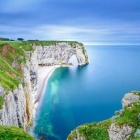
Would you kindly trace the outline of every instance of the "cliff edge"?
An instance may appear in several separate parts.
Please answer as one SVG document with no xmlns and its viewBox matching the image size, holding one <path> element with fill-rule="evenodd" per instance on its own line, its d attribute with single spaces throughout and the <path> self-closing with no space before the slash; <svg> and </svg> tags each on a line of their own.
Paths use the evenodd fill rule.
<svg viewBox="0 0 140 140">
<path fill-rule="evenodd" d="M 68 136 L 67 140 L 140 140 L 140 92 L 134 91 L 131 92 L 126 94 L 125 95 L 122 100 L 122 103 L 123 109 L 120 110 L 115 112 L 115 115 L 111 118 L 107 120 L 100 122 L 96 122 L 88 124 L 85 124 L 78 127 L 75 130 L 71 131 L 70 135 Z"/>
</svg>

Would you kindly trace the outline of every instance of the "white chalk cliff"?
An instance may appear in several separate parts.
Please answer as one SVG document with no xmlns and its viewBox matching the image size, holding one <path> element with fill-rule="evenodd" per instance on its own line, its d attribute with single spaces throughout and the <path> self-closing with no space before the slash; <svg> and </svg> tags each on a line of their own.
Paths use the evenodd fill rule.
<svg viewBox="0 0 140 140">
<path fill-rule="evenodd" d="M 83 45 L 76 44 L 76 43 L 71 45 L 67 43 L 63 42 L 61 43 L 59 43 L 55 45 L 49 46 L 35 46 L 36 50 L 37 48 L 38 60 L 38 64 L 47 65 L 51 65 L 64 64 L 68 64 L 70 58 L 74 55 L 76 56 L 78 63 L 81 66 L 87 64 L 88 64 L 88 58 L 86 50 L 85 50 Z"/>
<path fill-rule="evenodd" d="M 21 63 L 20 66 L 17 62 L 17 60 L 13 60 L 12 65 L 12 67 L 16 69 L 17 68 L 21 67 L 22 75 L 23 73 L 23 78 L 18 78 L 21 82 L 23 84 L 19 84 L 17 88 L 12 91 L 8 91 L 8 94 L 6 89 L 4 89 L 0 83 L 0 94 L 4 99 L 4 103 L 2 107 L 2 109 L 0 109 L 0 124 L 5 125 L 10 125 L 19 126 L 23 127 L 25 131 L 27 131 L 33 118 L 33 113 L 34 101 L 36 100 L 33 100 L 37 92 L 38 83 L 37 82 L 38 77 L 37 73 L 38 65 L 55 65 L 60 64 L 58 65 L 64 64 L 68 64 L 68 62 L 71 56 L 74 55 L 76 56 L 78 63 L 81 66 L 87 64 L 88 64 L 88 57 L 83 45 L 77 44 L 79 43 L 73 43 L 71 46 L 69 43 L 65 42 L 58 42 L 54 45 L 50 46 L 33 45 L 34 50 L 26 51 L 24 51 L 26 55 L 26 63 Z M 6 46 L 5 46 L 4 50 L 7 50 Z M 20 59 L 23 57 L 21 56 L 18 58 Z M 22 46 L 18 46 L 21 47 L 22 50 Z"/>
</svg>

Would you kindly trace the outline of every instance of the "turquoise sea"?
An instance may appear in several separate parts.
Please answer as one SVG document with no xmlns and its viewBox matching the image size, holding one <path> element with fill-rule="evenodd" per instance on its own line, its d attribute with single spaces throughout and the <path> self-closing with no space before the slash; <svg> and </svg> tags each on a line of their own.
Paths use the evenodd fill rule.
<svg viewBox="0 0 140 140">
<path fill-rule="evenodd" d="M 126 92 L 134 90 L 140 90 L 140 46 L 85 46 L 89 57 L 89 65 L 81 67 L 77 65 L 76 59 L 74 57 L 70 60 L 75 63 L 73 67 L 61 67 L 56 69 L 48 80 L 45 92 L 42 98 L 36 114 L 35 123 L 33 127 L 34 131 L 34 136 L 39 139 L 46 140 L 66 140 L 67 136 L 73 129 L 82 124 L 91 122 L 104 120 L 113 116 L 115 111 L 121 109 L 121 100 Z"/>
</svg>

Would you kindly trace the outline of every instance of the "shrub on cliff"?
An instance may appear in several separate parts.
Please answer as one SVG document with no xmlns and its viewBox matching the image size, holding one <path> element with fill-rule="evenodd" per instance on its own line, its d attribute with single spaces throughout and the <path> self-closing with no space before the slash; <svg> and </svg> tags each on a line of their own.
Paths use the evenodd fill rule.
<svg viewBox="0 0 140 140">
<path fill-rule="evenodd" d="M 36 140 L 34 138 L 25 132 L 24 131 L 23 129 L 15 127 L 16 126 L 5 126 L 1 125 L 0 128 L 0 140 Z"/>
</svg>

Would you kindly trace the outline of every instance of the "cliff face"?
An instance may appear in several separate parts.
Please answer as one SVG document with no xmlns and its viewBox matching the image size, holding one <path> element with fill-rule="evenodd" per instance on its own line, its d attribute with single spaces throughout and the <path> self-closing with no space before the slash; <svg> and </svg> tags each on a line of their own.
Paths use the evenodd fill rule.
<svg viewBox="0 0 140 140">
<path fill-rule="evenodd" d="M 33 48 L 34 49 L 24 49 L 30 46 L 32 42 L 31 42 L 27 44 L 20 44 L 16 47 L 12 44 L 0 45 L 0 49 L 1 53 L 0 56 L 0 60 L 1 62 L 5 62 L 5 65 L 0 65 L 0 75 L 5 74 L 5 76 L 4 77 L 0 77 L 0 96 L 2 98 L 3 104 L 0 110 L 0 124 L 5 125 L 10 125 L 19 126 L 23 127 L 25 131 L 27 131 L 31 122 L 33 118 L 33 107 L 35 100 L 35 96 L 37 92 L 37 86 L 38 88 L 37 81 L 37 73 L 38 65 L 47 65 L 68 64 L 69 59 L 72 55 L 76 55 L 78 62 L 79 65 L 83 65 L 88 64 L 88 59 L 86 51 L 83 46 L 78 43 L 74 43 L 70 45 L 68 42 L 57 42 L 52 45 L 46 45 L 42 46 L 41 44 L 35 45 L 35 43 L 32 44 Z M 8 83 L 11 86 L 7 86 Z M 5 82 L 1 82 L 2 80 Z"/>
<path fill-rule="evenodd" d="M 2 84 L 0 90 L 0 94 L 3 98 L 4 99 L 4 103 L 1 110 L 0 111 L 0 124 L 5 125 L 11 125 L 23 127 L 24 130 L 27 131 L 32 118 L 32 111 L 33 107 L 32 96 L 32 91 L 30 77 L 30 66 L 28 62 L 28 61 L 24 64 L 22 64 L 20 65 L 23 76 L 24 77 L 17 77 L 15 78 L 19 79 L 20 83 L 16 88 L 7 90 L 7 89 L 2 87 Z M 11 64 L 16 68 L 16 67 L 20 67 L 19 66 L 18 62 L 15 67 L 15 61 Z M 9 73 L 8 74 L 9 76 Z"/>
<path fill-rule="evenodd" d="M 9 125 L 22 126 L 25 130 L 27 125 L 26 119 L 27 121 L 26 107 L 26 103 L 25 96 L 24 94 L 22 85 L 19 85 L 18 88 L 11 92 L 10 91 L 8 95 L 5 94 L 5 90 L 1 87 L 0 92 L 2 94 L 5 96 L 4 99 L 4 103 L 3 107 L 0 111 L 0 124 L 5 125 Z"/>
<path fill-rule="evenodd" d="M 115 114 L 112 118 L 101 122 L 88 124 L 81 125 L 71 132 L 67 139 L 68 140 L 86 140 L 90 139 L 103 140 L 128 140 L 133 139 L 131 140 L 136 140 L 140 139 L 140 131 L 139 127 L 140 123 L 140 92 L 132 91 L 132 92 L 125 94 L 124 98 L 123 96 L 122 103 L 123 109 L 120 110 L 115 112 Z"/>
<path fill-rule="evenodd" d="M 49 65 L 66 64 L 68 64 L 70 58 L 74 55 L 76 56 L 78 63 L 81 66 L 87 64 L 88 64 L 88 58 L 86 50 L 85 50 L 83 45 L 77 44 L 76 43 L 72 45 L 71 45 L 67 43 L 63 42 L 61 43 L 57 43 L 56 45 L 48 46 L 36 46 L 37 50 L 38 58 L 38 64 Z"/>
</svg>

